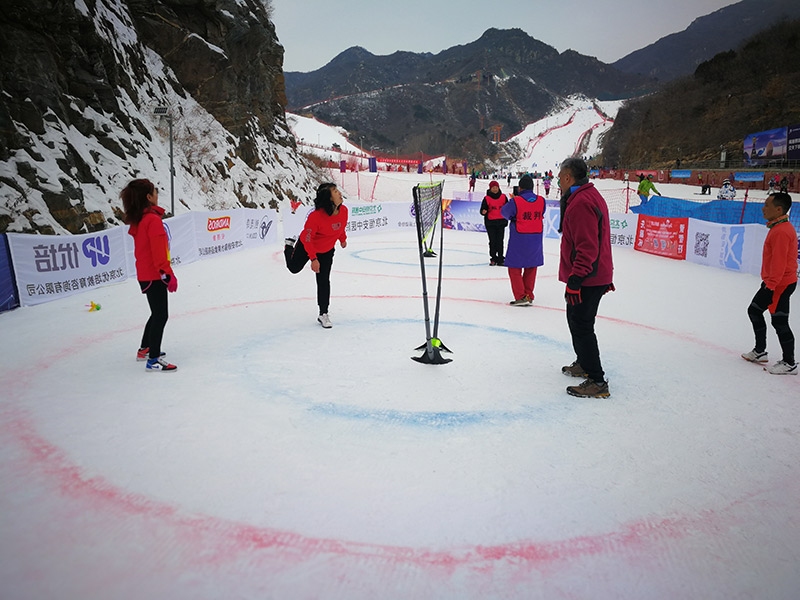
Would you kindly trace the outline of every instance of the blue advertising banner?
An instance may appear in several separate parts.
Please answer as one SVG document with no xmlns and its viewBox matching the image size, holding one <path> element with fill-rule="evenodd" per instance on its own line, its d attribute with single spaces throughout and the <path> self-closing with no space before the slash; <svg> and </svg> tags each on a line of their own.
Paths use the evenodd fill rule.
<svg viewBox="0 0 800 600">
<path fill-rule="evenodd" d="M 599 169 L 592 169 L 590 170 L 589 171 L 589 176 L 592 177 L 599 177 L 600 174 Z"/>
<path fill-rule="evenodd" d="M 735 172 L 735 181 L 755 181 L 760 182 L 764 180 L 764 172 Z"/>
<path fill-rule="evenodd" d="M 19 302 L 11 266 L 11 260 L 6 235 L 0 235 L 0 312 L 14 308 L 19 306 Z"/>
<path fill-rule="evenodd" d="M 672 179 L 679 178 L 690 178 L 692 174 L 692 170 L 672 170 L 670 175 Z"/>
<path fill-rule="evenodd" d="M 788 160 L 800 160 L 800 125 L 792 125 L 787 128 L 787 156 Z"/>
<path fill-rule="evenodd" d="M 760 165 L 767 164 L 773 161 L 779 161 L 786 158 L 787 146 L 787 127 L 783 127 L 747 135 L 744 140 L 744 153 L 745 163 L 751 165 Z"/>
</svg>

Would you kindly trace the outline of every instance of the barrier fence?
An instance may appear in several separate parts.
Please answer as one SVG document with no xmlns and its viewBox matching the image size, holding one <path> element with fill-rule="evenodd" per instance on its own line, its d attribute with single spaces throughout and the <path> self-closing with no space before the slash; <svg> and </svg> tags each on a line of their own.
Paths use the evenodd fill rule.
<svg viewBox="0 0 800 600">
<path fill-rule="evenodd" d="M 127 232 L 127 226 L 119 226 L 98 233 L 64 236 L 5 234 L 0 249 L 0 310 L 39 304 L 117 283 L 136 276 L 132 238 Z M 613 249 L 631 249 L 674 259 L 756 275 L 760 273 L 762 249 L 767 230 L 763 223 L 718 223 L 691 216 L 645 214 L 644 210 L 628 212 L 612 209 L 610 216 L 611 240 Z M 170 244 L 171 263 L 176 266 L 246 249 L 279 245 L 280 214 L 270 209 L 237 209 L 228 211 L 194 212 L 164 220 Z M 349 203 L 348 236 L 404 230 L 414 233 L 413 204 L 409 201 L 378 203 Z M 448 199 L 443 201 L 445 228 L 458 231 L 485 231 L 479 200 Z M 282 233 L 287 236 L 298 235 L 313 208 L 307 206 L 297 212 L 282 215 Z M 547 238 L 559 238 L 560 207 L 556 200 L 546 202 L 544 233 Z M 665 201 L 662 207 L 665 212 L 676 206 Z M 655 208 L 659 203 L 652 199 L 645 208 Z M 609 202 L 615 206 L 621 205 L 621 196 Z M 800 252 L 797 267 L 800 273 Z"/>
</svg>

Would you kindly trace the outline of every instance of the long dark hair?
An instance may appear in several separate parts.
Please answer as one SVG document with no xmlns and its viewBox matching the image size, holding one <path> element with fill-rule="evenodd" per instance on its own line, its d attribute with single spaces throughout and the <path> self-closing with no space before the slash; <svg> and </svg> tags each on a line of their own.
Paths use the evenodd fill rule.
<svg viewBox="0 0 800 600">
<path fill-rule="evenodd" d="M 316 189 L 316 196 L 314 200 L 314 205 L 316 210 L 322 209 L 330 216 L 332 215 L 336 207 L 332 199 L 332 190 L 336 188 L 336 183 L 323 183 Z"/>
<path fill-rule="evenodd" d="M 124 212 L 124 222 L 128 224 L 138 224 L 141 220 L 145 210 L 151 205 L 147 196 L 155 193 L 155 186 L 149 179 L 137 179 L 132 181 L 121 191 L 120 196 L 122 200 Z"/>
</svg>

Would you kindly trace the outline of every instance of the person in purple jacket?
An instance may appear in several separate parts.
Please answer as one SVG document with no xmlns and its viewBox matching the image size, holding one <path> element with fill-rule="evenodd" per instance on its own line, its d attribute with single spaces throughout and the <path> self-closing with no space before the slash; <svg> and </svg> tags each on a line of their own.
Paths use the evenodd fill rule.
<svg viewBox="0 0 800 600">
<path fill-rule="evenodd" d="M 587 177 L 588 167 L 581 158 L 568 158 L 562 163 L 559 175 L 559 186 L 561 190 L 561 222 L 559 230 L 562 234 L 560 253 L 559 280 L 565 284 L 566 316 L 577 360 L 561 369 L 565 375 L 586 378 L 581 384 L 567 387 L 567 392 L 572 396 L 597 398 L 610 396 L 609 387 L 601 363 L 598 344 L 594 326 L 601 298 L 606 292 L 614 290 L 609 215 L 606 202 Z"/>
<path fill-rule="evenodd" d="M 531 306 L 533 299 L 533 291 L 538 267 L 543 265 L 543 220 L 546 204 L 544 198 L 533 193 L 533 178 L 526 173 L 519 181 L 519 193 L 501 207 L 500 211 L 503 218 L 511 222 L 508 246 L 504 263 L 508 269 L 514 300 L 509 303 L 513 306 Z"/>
</svg>

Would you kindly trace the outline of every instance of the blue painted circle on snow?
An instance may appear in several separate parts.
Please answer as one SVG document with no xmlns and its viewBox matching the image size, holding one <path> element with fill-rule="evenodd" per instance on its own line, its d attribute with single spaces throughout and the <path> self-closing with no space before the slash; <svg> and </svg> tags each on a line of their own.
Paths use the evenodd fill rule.
<svg viewBox="0 0 800 600">
<path fill-rule="evenodd" d="M 391 260 L 384 260 L 363 256 L 363 254 L 381 251 L 396 250 L 407 251 L 409 248 L 375 248 L 360 250 L 350 253 L 351 256 L 360 260 L 385 264 L 419 267 L 419 262 L 403 262 Z M 456 268 L 482 266 L 487 264 L 484 259 L 480 262 L 453 265 L 444 263 L 442 268 Z M 453 249 L 446 249 L 445 256 L 451 253 L 473 254 L 483 257 L 482 253 L 473 251 Z M 426 267 L 431 268 L 433 267 L 438 268 L 438 250 L 433 249 L 437 252 L 437 257 L 429 258 L 426 259 Z"/>
<path fill-rule="evenodd" d="M 559 402 L 548 405 L 524 406 L 514 410 L 410 411 L 366 407 L 330 402 L 317 402 L 307 397 L 299 397 L 295 391 L 277 387 L 272 380 L 269 386 L 273 396 L 281 396 L 291 399 L 292 406 L 298 406 L 315 415 L 351 420 L 368 421 L 381 424 L 440 429 L 456 428 L 473 425 L 499 425 L 521 420 L 532 420 L 539 421 L 563 417 L 577 406 L 577 402 Z M 572 354 L 571 345 L 540 334 L 513 330 L 497 327 L 459 322 L 442 322 L 443 326 L 475 329 L 529 341 L 534 344 L 547 346 L 561 353 Z M 353 327 L 366 328 L 388 324 L 419 323 L 417 319 L 374 319 L 367 321 L 345 321 L 336 323 L 337 328 Z M 263 340 L 274 344 L 276 338 L 293 335 L 295 331 L 283 330 Z M 407 356 L 420 355 L 422 351 L 410 350 Z M 263 364 L 258 373 L 259 378 L 264 375 Z M 447 366 L 433 367 L 420 368 L 448 368 Z M 453 356 L 457 360 L 457 352 Z"/>
</svg>

